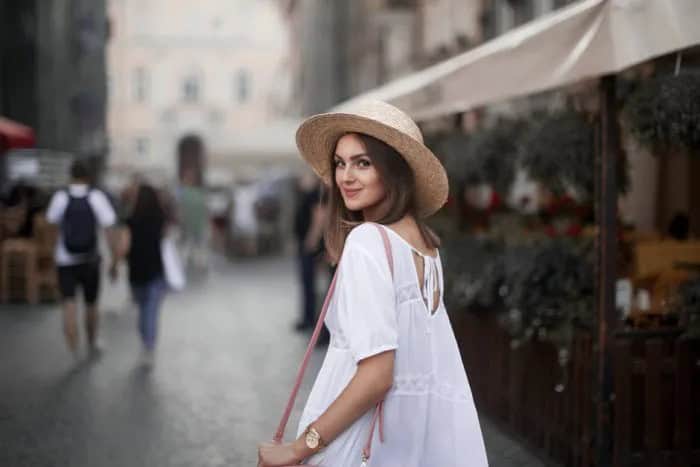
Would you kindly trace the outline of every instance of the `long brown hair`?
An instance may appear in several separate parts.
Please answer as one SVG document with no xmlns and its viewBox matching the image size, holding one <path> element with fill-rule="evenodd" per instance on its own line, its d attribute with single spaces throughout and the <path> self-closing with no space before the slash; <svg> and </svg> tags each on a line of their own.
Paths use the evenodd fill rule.
<svg viewBox="0 0 700 467">
<path fill-rule="evenodd" d="M 355 133 L 364 144 L 367 153 L 377 171 L 386 191 L 386 196 L 382 202 L 381 216 L 375 222 L 385 225 L 397 222 L 407 215 L 411 215 L 415 218 L 422 237 L 427 247 L 432 249 L 440 247 L 440 239 L 416 216 L 415 183 L 415 178 L 412 170 L 402 156 L 393 148 L 382 141 L 368 135 Z M 335 154 L 331 152 L 329 159 L 331 170 L 331 185 L 327 191 L 328 201 L 328 214 L 324 238 L 328 256 L 331 261 L 336 264 L 339 260 L 348 234 L 356 226 L 365 221 L 362 212 L 349 210 L 345 204 L 335 178 L 334 162 Z"/>
</svg>

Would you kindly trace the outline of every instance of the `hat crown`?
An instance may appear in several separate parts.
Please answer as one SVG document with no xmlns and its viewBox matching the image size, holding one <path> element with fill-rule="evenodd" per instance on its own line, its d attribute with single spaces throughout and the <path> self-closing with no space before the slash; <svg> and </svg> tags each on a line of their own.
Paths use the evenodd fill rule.
<svg viewBox="0 0 700 467">
<path fill-rule="evenodd" d="M 348 107 L 346 111 L 352 114 L 379 122 L 380 123 L 393 128 L 411 137 L 422 144 L 423 138 L 421 131 L 414 121 L 405 113 L 392 105 L 379 101 L 362 101 L 352 107 Z"/>
</svg>

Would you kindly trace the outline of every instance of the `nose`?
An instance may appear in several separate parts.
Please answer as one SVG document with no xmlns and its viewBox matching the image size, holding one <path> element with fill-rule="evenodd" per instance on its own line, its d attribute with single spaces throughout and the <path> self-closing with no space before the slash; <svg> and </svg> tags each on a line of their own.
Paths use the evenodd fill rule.
<svg viewBox="0 0 700 467">
<path fill-rule="evenodd" d="M 344 185 L 350 185 L 355 181 L 355 177 L 354 172 L 351 165 L 349 164 L 341 169 L 340 178 L 340 182 Z"/>
</svg>

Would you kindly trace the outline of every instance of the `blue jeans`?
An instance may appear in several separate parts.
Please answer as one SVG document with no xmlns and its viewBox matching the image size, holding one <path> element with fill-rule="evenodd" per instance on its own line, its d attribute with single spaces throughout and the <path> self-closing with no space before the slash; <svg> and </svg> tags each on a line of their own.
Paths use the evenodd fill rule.
<svg viewBox="0 0 700 467">
<path fill-rule="evenodd" d="M 144 285 L 132 285 L 132 290 L 133 296 L 139 308 L 139 330 L 144 346 L 149 350 L 154 350 L 156 341 L 160 306 L 167 290 L 167 284 L 163 278 L 159 277 Z"/>
</svg>

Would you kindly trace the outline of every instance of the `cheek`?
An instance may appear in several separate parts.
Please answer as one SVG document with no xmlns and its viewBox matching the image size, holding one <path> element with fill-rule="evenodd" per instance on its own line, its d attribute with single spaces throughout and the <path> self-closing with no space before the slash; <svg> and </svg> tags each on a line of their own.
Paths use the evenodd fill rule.
<svg viewBox="0 0 700 467">
<path fill-rule="evenodd" d="M 379 174 L 376 170 L 368 171 L 365 187 L 369 188 L 373 196 L 377 198 L 382 198 L 385 193 L 385 188 Z"/>
</svg>

